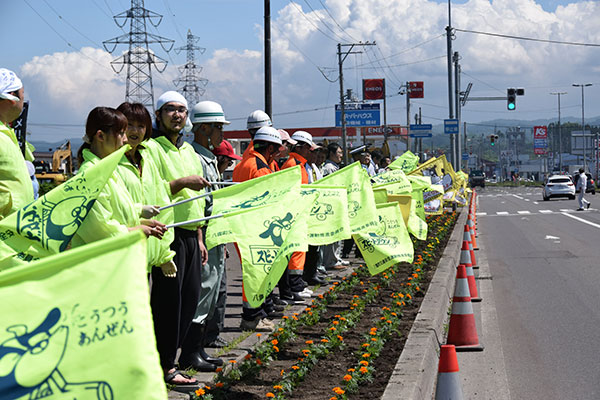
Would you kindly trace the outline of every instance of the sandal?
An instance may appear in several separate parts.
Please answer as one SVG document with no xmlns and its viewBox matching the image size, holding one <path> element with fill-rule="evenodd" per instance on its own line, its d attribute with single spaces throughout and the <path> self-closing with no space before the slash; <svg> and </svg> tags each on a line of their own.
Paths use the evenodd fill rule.
<svg viewBox="0 0 600 400">
<path fill-rule="evenodd" d="M 197 387 L 199 384 L 199 382 L 191 376 L 187 374 L 180 370 L 176 369 L 176 370 L 172 372 L 167 374 L 164 379 L 167 384 L 174 385 L 178 387 L 186 387 L 184 386 Z M 178 375 L 183 377 L 187 379 L 194 379 L 194 381 L 193 382 L 185 383 L 178 383 L 174 380 Z"/>
</svg>

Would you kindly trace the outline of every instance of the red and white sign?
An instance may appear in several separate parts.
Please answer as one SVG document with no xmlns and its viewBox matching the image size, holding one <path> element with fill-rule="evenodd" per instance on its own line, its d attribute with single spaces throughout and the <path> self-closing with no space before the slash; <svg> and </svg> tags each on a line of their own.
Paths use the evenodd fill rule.
<svg viewBox="0 0 600 400">
<path fill-rule="evenodd" d="M 411 81 L 413 82 L 409 82 L 409 98 L 424 98 L 424 82 L 422 81 Z"/>
<path fill-rule="evenodd" d="M 548 137 L 547 131 L 547 127 L 545 126 L 536 126 L 533 128 L 534 132 L 534 139 L 547 139 Z"/>
<path fill-rule="evenodd" d="M 385 79 L 363 79 L 363 100 L 380 100 L 385 98 Z"/>
</svg>

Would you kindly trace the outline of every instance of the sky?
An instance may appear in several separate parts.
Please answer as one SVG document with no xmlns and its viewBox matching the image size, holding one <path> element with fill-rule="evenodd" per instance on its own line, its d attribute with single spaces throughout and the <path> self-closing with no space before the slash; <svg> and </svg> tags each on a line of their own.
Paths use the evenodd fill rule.
<svg viewBox="0 0 600 400">
<path fill-rule="evenodd" d="M 377 46 L 358 46 L 353 49 L 362 53 L 348 55 L 344 62 L 344 86 L 362 99 L 362 78 L 386 78 L 387 120 L 389 124 L 406 124 L 406 99 L 398 90 L 407 81 L 424 81 L 425 98 L 412 100 L 411 113 L 421 108 L 423 123 L 439 124 L 448 116 L 447 69 L 445 28 L 448 24 L 448 2 L 441 0 L 271 0 L 273 92 L 273 118 L 275 126 L 288 129 L 333 126 L 335 122 L 334 105 L 339 102 L 337 43 L 375 42 Z M 593 83 L 585 91 L 585 116 L 600 116 L 600 1 L 534 0 L 452 0 L 452 26 L 458 29 L 493 33 L 554 41 L 593 44 L 597 46 L 580 46 L 520 40 L 456 31 L 452 46 L 460 54 L 462 89 L 473 82 L 470 97 L 505 96 L 507 87 L 525 87 L 525 96 L 517 98 L 517 111 L 506 111 L 506 101 L 471 101 L 462 110 L 463 122 L 475 123 L 497 119 L 556 119 L 558 114 L 557 97 L 551 92 L 568 92 L 561 96 L 561 117 L 581 117 L 581 88 L 572 87 L 572 83 Z M 53 141 L 82 136 L 88 111 L 99 105 L 117 107 L 125 98 L 125 70 L 117 75 L 109 64 L 128 48 L 120 44 L 111 55 L 103 48 L 102 42 L 129 32 L 129 24 L 121 30 L 111 17 L 131 7 L 128 0 L 1 0 L 3 21 L 0 25 L 0 66 L 14 70 L 23 80 L 30 105 L 29 122 L 30 141 Z M 246 118 L 254 109 L 264 109 L 263 52 L 263 0 L 145 0 L 145 8 L 164 16 L 158 27 L 148 27 L 148 32 L 175 40 L 175 48 L 184 46 L 188 29 L 198 38 L 198 45 L 207 50 L 196 53 L 196 63 L 203 68 L 199 76 L 208 80 L 202 99 L 220 102 L 232 124 L 228 129 L 245 129 Z M 165 51 L 155 43 L 150 49 L 169 62 L 163 74 L 152 71 L 155 99 L 164 91 L 176 89 L 172 81 L 180 77 L 178 67 L 185 63 L 185 52 Z"/>
</svg>

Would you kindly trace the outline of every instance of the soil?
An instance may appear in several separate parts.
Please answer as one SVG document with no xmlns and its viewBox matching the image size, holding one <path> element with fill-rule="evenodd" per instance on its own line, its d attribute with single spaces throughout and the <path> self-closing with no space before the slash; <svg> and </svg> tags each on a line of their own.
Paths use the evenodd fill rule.
<svg viewBox="0 0 600 400">
<path fill-rule="evenodd" d="M 370 329 L 379 320 L 381 308 L 397 301 L 389 295 L 398 290 L 399 282 L 405 282 L 412 273 L 412 264 L 403 263 L 393 277 L 389 287 L 382 287 L 376 300 L 367 306 L 357 324 L 343 335 L 345 346 L 327 358 L 320 360 L 317 364 L 287 398 L 301 400 L 328 400 L 335 395 L 331 388 L 338 386 L 344 387 L 342 377 L 346 374 L 348 369 L 356 367 L 357 359 L 355 353 L 360 350 Z M 304 326 L 298 329 L 296 338 L 282 346 L 278 359 L 271 362 L 267 368 L 263 368 L 257 377 L 244 380 L 231 387 L 225 397 L 229 399 L 244 400 L 264 399 L 267 392 L 273 392 L 273 386 L 280 378 L 280 370 L 288 370 L 296 363 L 307 340 L 319 341 L 330 323 L 331 317 L 347 309 L 347 305 L 354 295 L 361 295 L 364 288 L 368 283 L 379 281 L 379 276 L 372 277 L 363 277 L 365 286 L 356 286 L 350 291 L 340 294 L 335 302 L 329 305 L 319 321 L 314 326 Z M 380 398 L 384 391 L 404 345 L 436 267 L 450 235 L 451 230 L 435 251 L 433 260 L 423 267 L 424 273 L 420 283 L 421 291 L 415 293 L 411 302 L 406 304 L 403 310 L 400 334 L 392 336 L 386 343 L 384 350 L 371 364 L 375 369 L 372 382 L 361 384 L 359 391 L 348 395 L 348 399 L 369 399 Z M 418 243 L 415 249 L 415 256 L 423 251 L 428 241 Z"/>
</svg>

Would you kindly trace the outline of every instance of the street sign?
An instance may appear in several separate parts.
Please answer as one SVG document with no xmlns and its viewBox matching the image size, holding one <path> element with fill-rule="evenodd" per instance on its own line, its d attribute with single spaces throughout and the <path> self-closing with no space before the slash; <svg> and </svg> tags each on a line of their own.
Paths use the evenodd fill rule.
<svg viewBox="0 0 600 400">
<path fill-rule="evenodd" d="M 431 132 L 432 128 L 432 124 L 423 124 L 417 125 L 411 124 L 410 127 L 410 131 L 409 136 L 415 138 L 432 137 L 432 133 Z"/>
<path fill-rule="evenodd" d="M 462 160 L 469 160 L 469 154 L 467 153 L 462 153 Z"/>
<path fill-rule="evenodd" d="M 380 104 L 375 104 L 351 103 L 345 105 L 346 127 L 359 127 L 380 126 Z M 337 103 L 335 106 L 335 111 L 336 127 L 342 127 L 341 114 L 341 106 Z"/>
<path fill-rule="evenodd" d="M 459 127 L 458 120 L 456 119 L 445 119 L 444 122 L 444 133 L 447 134 L 458 134 L 459 132 Z"/>
<path fill-rule="evenodd" d="M 385 79 L 363 79 L 363 100 L 379 100 L 384 99 L 385 95 Z"/>
<path fill-rule="evenodd" d="M 534 154 L 538 155 L 542 155 L 547 153 L 547 149 L 548 145 L 547 140 L 548 139 L 547 128 L 546 126 L 536 126 L 533 128 L 534 136 L 533 142 L 534 146 Z"/>
<path fill-rule="evenodd" d="M 409 98 L 424 98 L 424 82 L 422 81 L 413 81 L 409 82 Z"/>
</svg>

